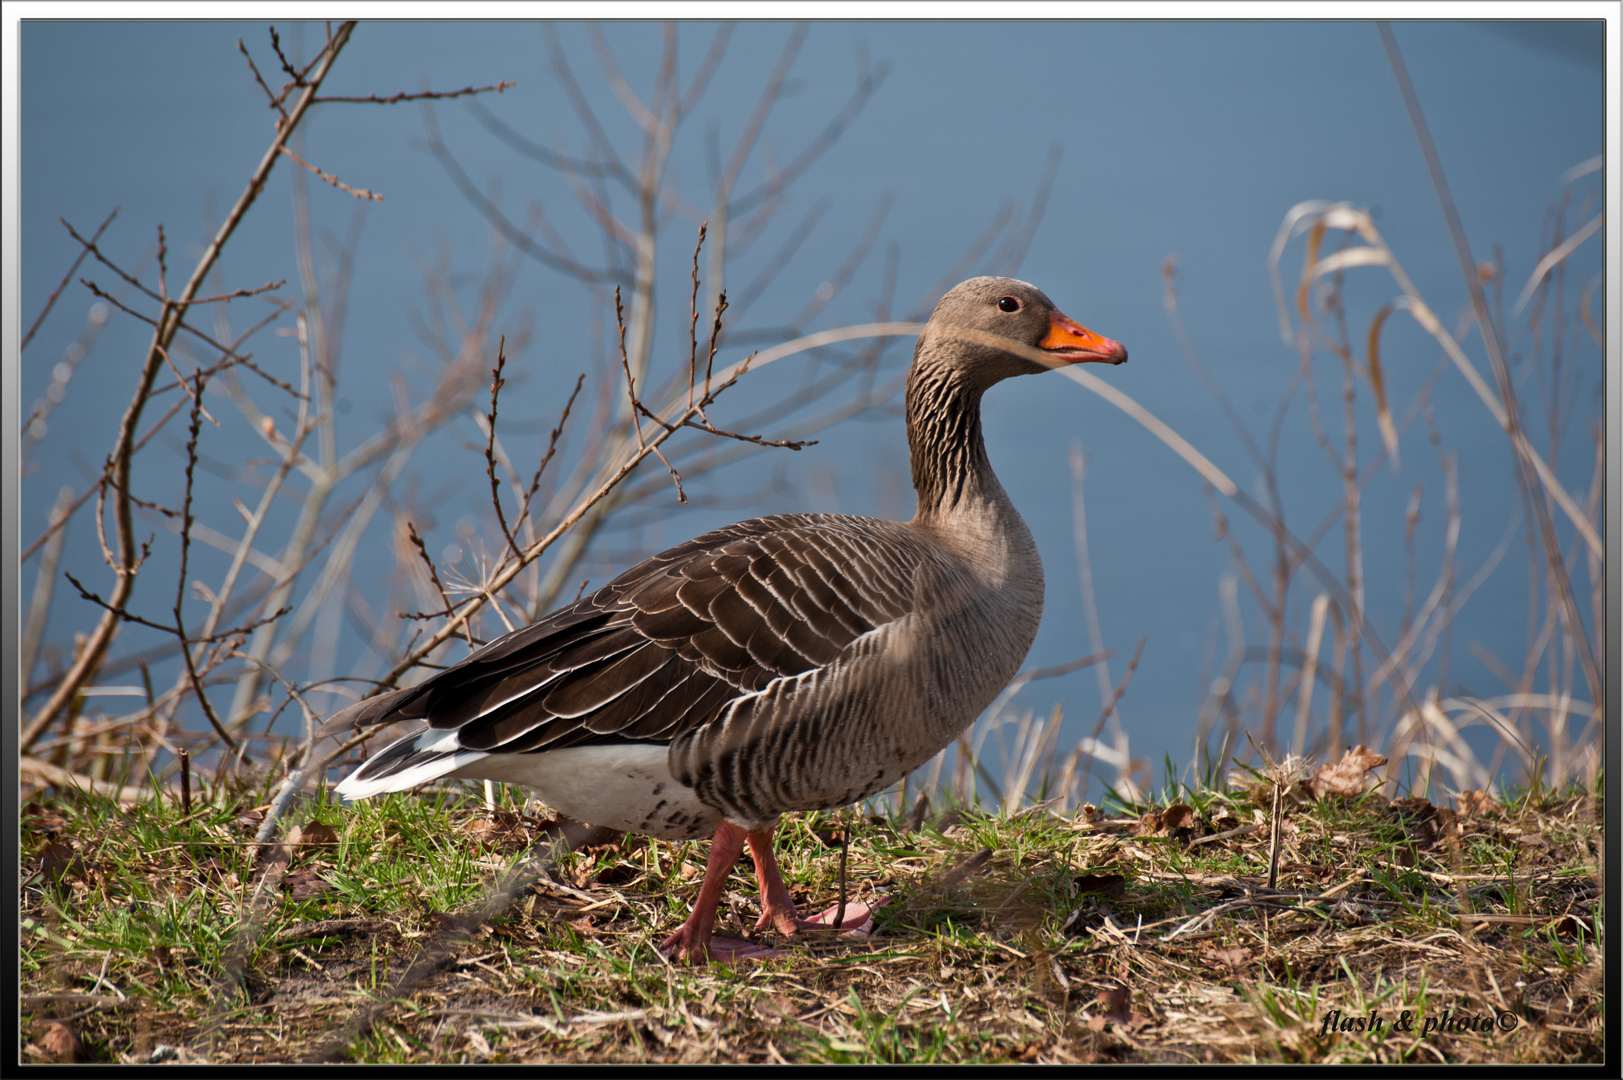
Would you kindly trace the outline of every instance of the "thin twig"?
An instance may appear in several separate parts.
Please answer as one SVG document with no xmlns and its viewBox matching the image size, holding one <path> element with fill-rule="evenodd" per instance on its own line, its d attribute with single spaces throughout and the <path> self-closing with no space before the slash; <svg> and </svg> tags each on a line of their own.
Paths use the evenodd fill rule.
<svg viewBox="0 0 1623 1080">
<path fill-rule="evenodd" d="M 490 410 L 487 416 L 487 444 L 485 450 L 488 477 L 490 482 L 492 503 L 500 526 L 509 548 L 516 557 L 519 553 L 519 547 L 506 520 L 500 498 L 500 484 L 496 471 L 495 434 L 499 393 L 505 382 L 502 376 L 506 361 L 505 352 L 505 334 L 499 340 L 496 365 L 492 372 L 490 395 Z"/>
<path fill-rule="evenodd" d="M 696 328 L 698 316 L 698 297 L 700 282 L 698 270 L 699 256 L 709 223 L 701 223 L 693 256 L 692 281 L 692 290 L 690 298 L 690 352 L 688 370 L 688 406 L 692 407 L 696 372 L 696 353 L 697 347 Z"/>
<path fill-rule="evenodd" d="M 456 606 L 450 601 L 432 560 L 427 552 L 424 542 L 415 529 L 414 524 L 408 521 L 407 525 L 409 538 L 414 545 L 427 568 L 432 582 L 439 593 L 445 606 L 444 614 L 449 615 L 454 612 Z M 470 649 L 474 648 L 471 629 L 465 622 L 463 626 Z M 424 618 L 429 617 L 420 614 L 416 617 Z"/>
<path fill-rule="evenodd" d="M 144 626 L 173 635 L 182 636 L 174 626 L 150 620 L 114 605 L 86 587 L 69 572 L 64 571 L 64 576 L 79 592 L 82 598 L 102 608 L 110 617 Z M 241 633 L 247 632 L 274 621 L 292 609 L 284 606 L 270 615 L 245 625 L 206 636 L 184 636 L 185 640 L 194 644 L 227 639 Z M 146 555 L 143 548 L 142 559 Z"/>
<path fill-rule="evenodd" d="M 202 412 L 201 403 L 205 379 L 200 371 L 197 375 L 186 452 L 185 487 L 181 515 L 181 546 L 176 595 L 173 610 L 175 618 L 175 631 L 180 640 L 180 648 L 195 695 L 208 720 L 229 748 L 235 751 L 236 745 L 219 720 L 203 687 L 185 630 L 182 608 L 185 595 L 193 518 L 191 511 Z"/>
<path fill-rule="evenodd" d="M 411 93 L 403 92 L 381 97 L 375 94 L 364 96 L 327 96 L 314 98 L 315 103 L 335 103 L 394 104 L 411 101 L 432 100 L 445 100 L 492 92 L 501 93 L 515 87 L 516 83 L 503 80 L 495 84 L 482 87 L 467 87 L 453 91 L 426 91 Z"/>
<path fill-rule="evenodd" d="M 374 201 L 383 201 L 383 196 L 365 189 L 356 188 L 315 166 L 284 145 L 281 152 L 312 173 L 329 184 L 356 197 Z"/>
<path fill-rule="evenodd" d="M 281 49 L 280 36 L 273 25 L 269 30 L 273 50 L 276 54 L 284 72 L 289 75 L 294 86 L 305 86 L 305 77 L 308 67 L 303 71 L 296 70 Z"/>
<path fill-rule="evenodd" d="M 290 386 L 266 374 L 252 362 L 251 355 L 240 355 L 234 350 L 247 335 L 229 347 L 221 344 L 204 332 L 186 323 L 181 323 L 179 327 L 221 353 L 223 358 L 231 363 L 245 366 L 270 383 L 297 396 Z M 126 305 L 88 280 L 81 278 L 80 282 L 99 298 L 103 299 L 127 314 L 157 329 L 162 326 L 162 319 L 145 315 Z M 274 282 L 255 289 L 239 291 L 235 294 L 195 301 L 195 303 L 227 301 L 238 296 L 249 296 L 282 286 L 285 282 Z M 273 314 L 252 328 L 251 333 L 263 327 L 280 315 L 294 301 L 287 301 Z M 167 384 L 151 391 L 152 396 L 162 392 L 177 384 Z M 208 370 L 211 374 L 221 369 L 217 366 Z M 178 381 L 185 382 L 182 375 Z M 163 358 L 168 359 L 167 350 Z"/>
<path fill-rule="evenodd" d="M 541 458 L 530 485 L 525 494 L 519 515 L 521 520 L 528 515 L 530 503 L 539 487 L 543 472 L 555 454 L 560 436 L 567 421 L 584 382 L 584 373 L 578 376 L 576 384 L 565 404 L 557 424 L 550 432 L 547 449 Z"/>
<path fill-rule="evenodd" d="M 291 87 L 285 88 L 281 95 L 273 93 L 265 82 L 247 49 L 243 39 L 239 37 L 238 44 L 239 50 L 247 61 L 256 82 L 266 95 L 268 107 L 276 109 L 280 115 L 283 123 L 287 120 L 286 110 L 282 107 L 282 103 Z"/>
<path fill-rule="evenodd" d="M 181 324 L 181 316 L 207 277 L 219 254 L 261 191 L 282 147 L 312 103 L 316 91 L 354 30 L 354 22 L 344 22 L 322 55 L 320 69 L 285 123 L 279 129 L 239 199 L 204 252 L 176 302 L 166 302 L 134 394 L 122 420 L 112 456 L 114 485 L 121 495 L 114 505 L 121 554 L 116 564 L 113 597 L 108 609 L 51 697 L 25 726 L 18 744 L 25 751 L 67 707 L 102 660 L 134 583 L 136 561 L 128 489 L 132 446 L 139 421 L 164 354 Z"/>
<path fill-rule="evenodd" d="M 640 423 L 641 417 L 645 415 L 664 425 L 662 421 L 645 407 L 636 395 L 634 378 L 626 347 L 626 336 L 627 328 L 623 313 L 620 290 L 617 285 L 614 293 L 620 357 L 625 378 L 631 417 L 639 448 L 645 451 L 650 449 L 666 467 L 674 482 L 681 502 L 687 501 L 679 474 L 656 444 L 651 449 L 645 440 Z"/>
<path fill-rule="evenodd" d="M 116 206 L 95 232 L 88 243 L 84 245 L 60 283 L 50 295 L 41 311 L 22 338 L 18 348 L 19 353 L 25 350 L 36 332 L 54 306 L 63 291 L 74 276 L 80 264 L 103 233 L 117 215 L 120 208 Z"/>
<path fill-rule="evenodd" d="M 1131 681 L 1139 661 L 1146 639 L 1141 637 L 1122 680 L 1116 687 L 1105 705 L 1088 741 L 1088 747 L 1080 773 L 1083 778 L 1084 789 L 1091 769 L 1095 748 L 1107 720 L 1112 714 Z"/>
</svg>

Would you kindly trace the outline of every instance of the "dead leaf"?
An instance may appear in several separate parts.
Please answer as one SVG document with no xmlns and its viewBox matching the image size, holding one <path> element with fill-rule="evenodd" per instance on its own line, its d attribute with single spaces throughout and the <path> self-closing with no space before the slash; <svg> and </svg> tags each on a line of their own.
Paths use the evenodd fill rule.
<svg viewBox="0 0 1623 1080">
<path fill-rule="evenodd" d="M 1398 438 L 1387 402 L 1383 376 L 1379 356 L 1379 342 L 1382 326 L 1394 309 L 1394 302 L 1389 302 L 1378 311 L 1371 324 L 1367 337 L 1368 374 L 1376 408 L 1378 424 L 1387 451 L 1395 469 L 1398 463 Z"/>
<path fill-rule="evenodd" d="M 1566 913 L 1552 923 L 1551 927 L 1557 935 L 1566 936 L 1576 936 L 1580 933 L 1593 939 L 1594 935 L 1593 918 Z"/>
<path fill-rule="evenodd" d="M 1226 949 L 1206 942 L 1200 950 L 1202 955 L 1213 962 L 1233 968 L 1237 968 L 1250 960 L 1253 952 L 1247 947 L 1237 946 Z"/>
<path fill-rule="evenodd" d="M 596 873 L 592 880 L 597 884 L 610 887 L 624 886 L 636 879 L 643 872 L 640 867 L 633 863 L 625 861 L 619 861 L 601 867 Z"/>
<path fill-rule="evenodd" d="M 607 852 L 622 856 L 627 856 L 640 850 L 648 844 L 648 837 L 638 834 L 629 834 L 615 830 L 605 830 L 606 835 L 593 836 L 575 849 L 581 852 L 591 854 Z"/>
<path fill-rule="evenodd" d="M 1413 842 L 1422 850 L 1434 847 L 1446 828 L 1456 817 L 1455 811 L 1446 807 L 1436 807 L 1429 800 L 1421 797 L 1391 800 L 1389 808 L 1410 831 Z"/>
<path fill-rule="evenodd" d="M 1105 1008 L 1108 1019 L 1125 1026 L 1131 1019 L 1130 1005 L 1131 1001 L 1131 991 L 1125 987 L 1117 987 L 1106 990 L 1099 991 L 1095 1000 Z"/>
<path fill-rule="evenodd" d="M 68 884 L 70 878 L 83 878 L 85 871 L 85 864 L 69 844 L 61 841 L 54 841 L 46 846 L 41 853 L 41 874 L 49 888 L 60 890 Z"/>
<path fill-rule="evenodd" d="M 1460 816 L 1470 816 L 1487 813 L 1499 809 L 1499 805 L 1490 794 L 1481 789 L 1469 789 L 1459 794 L 1455 800 L 1455 807 Z"/>
<path fill-rule="evenodd" d="M 339 838 L 336 830 L 333 826 L 313 821 L 302 827 L 301 839 L 299 854 L 301 858 L 309 858 L 328 849 L 336 849 Z"/>
<path fill-rule="evenodd" d="M 813 834 L 825 847 L 837 849 L 848 840 L 848 830 L 841 828 L 826 827 L 813 830 Z"/>
<path fill-rule="evenodd" d="M 940 888 L 947 889 L 957 886 L 970 877 L 984 870 L 993 857 L 993 851 L 989 848 L 983 848 L 977 853 L 950 869 L 942 878 Z"/>
<path fill-rule="evenodd" d="M 1159 811 L 1153 810 L 1146 812 L 1130 830 L 1133 836 L 1176 836 L 1187 833 L 1199 826 L 1199 814 L 1186 804 L 1174 803 Z"/>
<path fill-rule="evenodd" d="M 331 891 L 332 885 L 315 869 L 308 867 L 302 867 L 287 874 L 280 885 L 295 899 L 309 899 Z"/>
<path fill-rule="evenodd" d="M 1078 893 L 1096 892 L 1111 898 L 1120 898 L 1124 892 L 1124 876 L 1117 874 L 1089 874 L 1074 879 Z"/>
<path fill-rule="evenodd" d="M 41 1058 L 47 1062 L 65 1064 L 78 1062 L 81 1058 L 82 1048 L 76 1033 L 63 1022 L 52 1020 L 40 1024 L 34 1031 L 34 1042 L 40 1053 Z"/>
<path fill-rule="evenodd" d="M 65 827 L 67 820 L 63 815 L 36 802 L 30 802 L 21 810 L 21 823 L 28 831 L 50 835 L 58 833 Z"/>
<path fill-rule="evenodd" d="M 1199 826 L 1199 815 L 1192 807 L 1181 803 L 1176 803 L 1167 807 L 1161 814 L 1162 826 L 1169 834 L 1182 830 L 1193 830 Z"/>
<path fill-rule="evenodd" d="M 917 832 L 921 827 L 929 809 L 929 799 L 928 794 L 921 794 L 908 815 L 905 825 L 904 832 L 909 833 Z"/>
<path fill-rule="evenodd" d="M 1347 750 L 1339 762 L 1321 765 L 1309 784 L 1314 798 L 1321 798 L 1331 795 L 1353 798 L 1363 795 L 1372 785 L 1363 774 L 1387 763 L 1387 759 L 1364 746 L 1360 745 Z"/>
<path fill-rule="evenodd" d="M 1089 1026 L 1093 1031 L 1102 1031 L 1107 1020 L 1130 1031 L 1134 1031 L 1151 1023 L 1150 1018 L 1131 1011 L 1131 991 L 1123 986 L 1108 990 L 1100 991 L 1094 1000 L 1106 1008 L 1106 1015 L 1090 1017 Z"/>
<path fill-rule="evenodd" d="M 573 851 L 589 852 L 618 841 L 624 835 L 620 830 L 577 821 L 564 815 L 557 815 L 537 824 L 536 829 L 540 835 L 561 839 Z"/>
<path fill-rule="evenodd" d="M 756 1015 L 763 1020 L 797 1019 L 799 1011 L 794 1001 L 782 993 L 773 992 L 757 998 L 754 1004 Z"/>
</svg>

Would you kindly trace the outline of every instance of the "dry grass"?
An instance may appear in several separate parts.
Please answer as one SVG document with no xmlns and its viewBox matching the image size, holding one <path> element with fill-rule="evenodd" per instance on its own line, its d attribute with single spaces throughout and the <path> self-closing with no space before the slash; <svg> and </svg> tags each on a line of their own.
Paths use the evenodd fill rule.
<svg viewBox="0 0 1623 1080">
<path fill-rule="evenodd" d="M 833 903 L 839 855 L 824 842 L 833 829 L 850 830 L 850 897 L 888 900 L 873 938 L 784 942 L 781 957 L 700 968 L 671 967 L 653 950 L 697 888 L 702 846 L 606 836 L 576 851 L 553 850 L 544 819 L 451 793 L 390 797 L 349 810 L 319 805 L 289 849 L 255 848 L 263 792 L 213 793 L 188 816 L 166 802 L 119 810 L 97 799 L 65 797 L 25 808 L 23 910 L 24 1057 L 40 1061 L 70 1037 L 80 1060 L 248 1062 L 934 1062 L 1601 1061 L 1604 1026 L 1599 932 L 1599 801 L 1583 791 L 1530 791 L 1503 805 L 1475 792 L 1448 808 L 1417 799 L 1289 793 L 1279 816 L 1278 887 L 1267 888 L 1273 813 L 1264 784 L 1257 794 L 1184 790 L 1176 802 L 1058 816 L 1038 807 L 1016 815 L 955 811 L 917 827 L 884 815 L 808 815 L 789 822 L 779 838 L 786 880 L 803 907 Z M 717 929 L 748 933 L 758 908 L 747 866 L 739 865 Z M 1340 1018 L 1381 1017 L 1383 1031 L 1330 1031 Z M 536 850 L 540 867 L 504 889 Z"/>
</svg>

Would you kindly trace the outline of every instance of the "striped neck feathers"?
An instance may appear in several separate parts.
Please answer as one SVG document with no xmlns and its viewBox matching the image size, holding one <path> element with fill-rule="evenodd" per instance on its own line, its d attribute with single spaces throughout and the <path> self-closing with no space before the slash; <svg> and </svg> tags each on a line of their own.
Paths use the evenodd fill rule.
<svg viewBox="0 0 1623 1080">
<path fill-rule="evenodd" d="M 1004 503 L 1008 499 L 993 473 L 984 446 L 980 412 L 981 398 L 990 383 L 974 378 L 956 365 L 934 362 L 923 352 L 916 358 L 907 383 L 905 404 L 912 476 L 918 500 L 917 521 L 944 516 L 986 499 Z"/>
</svg>

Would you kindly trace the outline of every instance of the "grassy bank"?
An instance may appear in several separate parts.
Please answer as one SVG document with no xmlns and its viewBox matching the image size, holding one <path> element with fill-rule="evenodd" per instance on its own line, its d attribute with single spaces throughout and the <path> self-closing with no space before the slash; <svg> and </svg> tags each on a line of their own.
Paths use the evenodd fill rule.
<svg viewBox="0 0 1623 1080">
<path fill-rule="evenodd" d="M 574 852 L 550 841 L 547 820 L 455 791 L 305 808 L 288 845 L 257 847 L 265 791 L 202 793 L 190 813 L 164 799 L 124 808 L 94 797 L 62 797 L 23 808 L 23 1058 L 32 1060 L 266 1062 L 550 1062 L 1601 1061 L 1599 800 L 1580 789 L 1524 791 L 1500 803 L 1473 792 L 1444 807 L 1423 800 L 1339 795 L 1290 776 L 1224 791 L 1164 791 L 1155 804 L 989 815 L 974 811 L 807 815 L 786 822 L 778 837 L 785 876 L 798 903 L 813 910 L 838 899 L 838 832 L 848 831 L 848 898 L 884 905 L 873 937 L 785 941 L 781 956 L 728 966 L 673 968 L 653 948 L 682 918 L 703 869 L 704 845 L 597 836 Z M 759 905 L 746 862 L 723 899 L 720 931 L 751 936 Z"/>
</svg>

